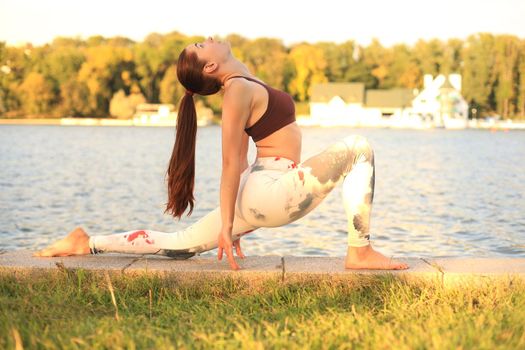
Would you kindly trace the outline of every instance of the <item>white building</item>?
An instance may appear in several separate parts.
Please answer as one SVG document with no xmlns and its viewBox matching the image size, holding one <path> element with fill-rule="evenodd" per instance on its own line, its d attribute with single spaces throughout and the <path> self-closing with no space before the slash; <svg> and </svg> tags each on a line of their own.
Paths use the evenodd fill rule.
<svg viewBox="0 0 525 350">
<path fill-rule="evenodd" d="M 356 126 L 360 124 L 360 118 L 362 113 L 365 87 L 363 83 L 322 83 L 313 86 L 310 101 L 310 114 L 312 122 L 323 126 L 338 125 Z"/>
<path fill-rule="evenodd" d="M 153 125 L 176 126 L 176 121 L 177 114 L 175 111 L 175 106 L 171 104 L 160 104 L 144 103 L 138 105 L 135 113 L 133 117 L 133 125 Z"/>
<path fill-rule="evenodd" d="M 457 128 L 466 128 L 468 121 L 468 104 L 461 94 L 461 75 L 457 74 L 451 74 L 446 77 L 443 75 L 439 75 L 434 79 L 431 74 L 424 75 L 424 88 L 418 96 L 414 99 L 410 113 L 430 122 L 436 127 Z"/>
<path fill-rule="evenodd" d="M 173 104 L 156 104 L 146 103 L 144 104 L 139 104 L 136 109 L 136 112 L 133 117 L 133 125 L 145 125 L 168 126 L 175 126 L 177 119 L 177 113 Z M 213 112 L 211 109 L 204 107 L 200 101 L 196 104 L 197 120 L 197 126 L 203 126 L 210 125 L 213 118 Z"/>
<path fill-rule="evenodd" d="M 405 108 L 409 107 L 414 96 L 412 90 L 406 89 L 376 90 L 365 90 L 365 85 L 362 83 L 325 83 L 313 85 L 310 103 L 310 120 L 303 124 L 319 125 L 324 126 L 335 126 L 339 125 L 350 126 L 384 126 L 384 119 L 396 113 L 400 113 Z"/>
<path fill-rule="evenodd" d="M 431 75 L 424 75 L 424 88 L 421 92 L 409 89 L 365 90 L 364 83 L 326 83 L 313 85 L 310 103 L 310 118 L 299 120 L 302 125 L 337 126 L 374 126 L 412 128 L 444 127 L 449 128 L 466 128 L 468 120 L 468 105 L 461 95 L 461 76 L 457 74 L 452 74 L 447 77 L 440 75 L 434 79 Z"/>
</svg>

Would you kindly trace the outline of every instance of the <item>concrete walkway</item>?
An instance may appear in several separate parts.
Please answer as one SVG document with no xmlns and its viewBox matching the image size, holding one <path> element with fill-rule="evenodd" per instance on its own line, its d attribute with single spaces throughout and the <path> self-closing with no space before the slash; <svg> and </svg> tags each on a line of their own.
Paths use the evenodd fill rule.
<svg viewBox="0 0 525 350">
<path fill-rule="evenodd" d="M 0 273 L 51 271 L 69 269 L 80 269 L 130 274 L 155 273 L 180 279 L 195 280 L 199 278 L 221 278 L 229 276 L 252 280 L 278 279 L 284 281 L 302 280 L 311 278 L 322 279 L 345 279 L 358 278 L 364 275 L 391 274 L 405 280 L 434 280 L 442 285 L 468 281 L 481 281 L 495 278 L 512 279 L 516 278 L 525 279 L 525 259 L 521 258 L 455 258 L 439 259 L 417 258 L 396 258 L 410 265 L 408 270 L 389 271 L 373 270 L 344 270 L 344 257 L 251 256 L 244 259 L 237 259 L 243 270 L 231 271 L 226 261 L 218 262 L 216 257 L 196 257 L 186 260 L 176 260 L 160 256 L 113 254 L 107 254 L 67 257 L 43 258 L 32 257 L 32 251 L 20 250 L 18 251 L 0 251 Z"/>
</svg>

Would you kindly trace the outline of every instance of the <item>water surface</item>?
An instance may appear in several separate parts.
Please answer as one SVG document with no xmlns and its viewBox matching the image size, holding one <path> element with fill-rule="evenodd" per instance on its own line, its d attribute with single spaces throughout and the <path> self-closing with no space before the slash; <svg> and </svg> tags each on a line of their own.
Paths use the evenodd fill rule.
<svg viewBox="0 0 525 350">
<path fill-rule="evenodd" d="M 193 215 L 178 221 L 163 213 L 166 196 L 164 176 L 173 145 L 174 133 L 173 128 L 1 125 L 0 133 L 0 249 L 37 249 L 61 237 L 77 225 L 94 234 L 109 234 L 138 229 L 148 229 L 171 232 L 179 230 L 194 222 L 218 205 L 220 176 L 220 127 L 198 128 L 195 194 L 197 202 Z M 510 132 L 426 130 L 353 129 L 349 128 L 303 128 L 303 160 L 348 135 L 356 133 L 368 138 L 375 150 L 376 162 L 376 190 L 372 214 L 371 237 L 374 245 L 388 255 L 418 257 L 503 256 L 525 258 L 525 132 Z M 282 254 L 326 256 L 340 256 L 346 253 L 346 220 L 339 185 L 318 208 L 299 221 L 280 228 L 260 229 L 242 239 L 244 251 L 248 255 Z M 256 155 L 251 143 L 250 160 Z"/>
</svg>

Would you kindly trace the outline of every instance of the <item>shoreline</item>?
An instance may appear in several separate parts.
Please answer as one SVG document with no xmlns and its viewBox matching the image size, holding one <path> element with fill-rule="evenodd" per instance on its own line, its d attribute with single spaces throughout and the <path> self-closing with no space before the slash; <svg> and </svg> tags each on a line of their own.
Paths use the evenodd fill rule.
<svg viewBox="0 0 525 350">
<path fill-rule="evenodd" d="M 0 118 L 0 125 L 52 125 L 75 126 L 168 126 L 173 127 L 177 125 L 174 121 L 170 121 L 154 123 L 148 123 L 137 121 L 130 119 L 125 120 L 121 119 L 105 118 Z"/>
<path fill-rule="evenodd" d="M 158 127 L 175 127 L 177 123 L 173 120 L 154 122 L 146 122 L 130 119 L 125 120 L 121 119 L 105 118 L 0 118 L 0 125 L 50 125 L 73 126 L 135 126 Z M 510 121 L 486 122 L 482 120 L 469 120 L 469 124 L 466 128 L 450 129 L 446 130 L 457 130 L 474 129 L 496 131 L 525 130 L 525 121 L 509 122 Z M 304 127 L 321 127 L 325 128 L 342 127 L 346 126 L 356 128 L 372 128 L 395 129 L 427 130 L 434 129 L 440 129 L 435 127 L 416 127 L 379 124 L 377 125 L 321 125 L 313 124 L 308 117 L 302 116 L 297 116 L 297 125 Z M 211 122 L 198 121 L 198 126 L 212 126 L 218 124 Z"/>
</svg>

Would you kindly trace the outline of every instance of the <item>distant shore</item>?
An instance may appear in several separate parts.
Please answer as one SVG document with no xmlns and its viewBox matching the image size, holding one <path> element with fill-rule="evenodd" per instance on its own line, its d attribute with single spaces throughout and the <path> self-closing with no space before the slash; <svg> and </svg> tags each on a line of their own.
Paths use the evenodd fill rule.
<svg viewBox="0 0 525 350">
<path fill-rule="evenodd" d="M 0 125 L 53 125 L 76 126 L 164 126 L 175 127 L 176 125 L 175 120 L 170 120 L 155 122 L 144 122 L 139 120 L 129 119 L 99 118 L 0 118 Z M 199 120 L 197 125 L 201 126 L 208 125 L 207 123 L 199 123 Z"/>
<path fill-rule="evenodd" d="M 96 118 L 0 118 L 0 125 L 53 125 L 76 126 L 149 126 L 176 127 L 175 120 L 170 120 L 153 122 L 130 119 Z M 525 130 L 525 120 L 515 121 L 505 120 L 507 121 L 494 121 L 488 122 L 483 120 L 471 119 L 468 124 L 468 129 L 504 130 L 502 131 L 513 130 Z M 312 124 L 310 118 L 305 115 L 297 116 L 297 123 L 301 126 L 325 126 Z M 355 125 L 355 127 L 373 127 L 386 128 L 415 129 L 410 127 L 402 127 L 379 125 Z M 198 126 L 214 125 L 211 122 L 198 122 Z M 334 127 L 338 125 L 329 125 Z"/>
</svg>

